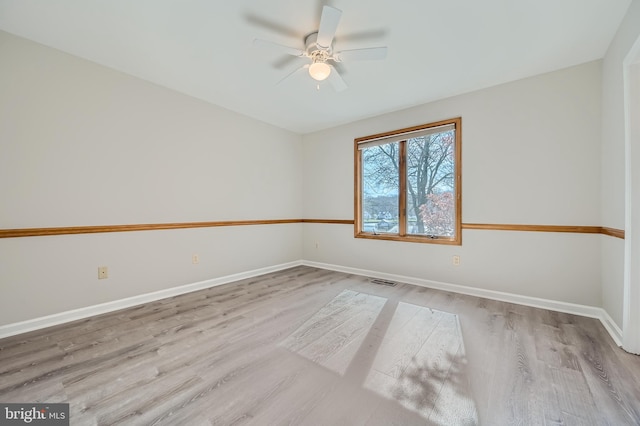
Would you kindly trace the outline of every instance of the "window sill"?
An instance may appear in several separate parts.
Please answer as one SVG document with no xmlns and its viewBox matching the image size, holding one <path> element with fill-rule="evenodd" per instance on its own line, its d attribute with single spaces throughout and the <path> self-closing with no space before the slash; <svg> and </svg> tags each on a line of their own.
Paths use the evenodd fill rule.
<svg viewBox="0 0 640 426">
<path fill-rule="evenodd" d="M 359 232 L 354 235 L 355 238 L 369 239 L 376 240 L 394 241 L 418 243 L 428 244 L 449 245 L 455 245 L 459 246 L 462 245 L 461 239 L 441 237 L 434 237 L 414 235 L 408 236 L 402 236 L 395 234 L 378 234 Z"/>
</svg>

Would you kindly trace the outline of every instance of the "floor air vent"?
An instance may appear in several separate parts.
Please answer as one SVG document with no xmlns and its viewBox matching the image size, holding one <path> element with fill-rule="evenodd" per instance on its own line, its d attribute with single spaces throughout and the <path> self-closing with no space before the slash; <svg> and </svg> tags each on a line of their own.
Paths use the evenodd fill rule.
<svg viewBox="0 0 640 426">
<path fill-rule="evenodd" d="M 380 279 L 371 279 L 370 282 L 376 284 L 388 286 L 392 286 L 391 287 L 398 285 L 397 284 L 396 282 Z"/>
</svg>

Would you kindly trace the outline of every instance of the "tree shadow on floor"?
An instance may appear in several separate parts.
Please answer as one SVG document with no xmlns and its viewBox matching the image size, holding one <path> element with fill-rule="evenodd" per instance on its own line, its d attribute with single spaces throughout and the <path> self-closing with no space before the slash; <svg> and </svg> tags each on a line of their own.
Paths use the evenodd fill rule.
<svg viewBox="0 0 640 426">
<path fill-rule="evenodd" d="M 396 384 L 391 391 L 393 398 L 408 408 L 417 411 L 434 423 L 439 424 L 474 425 L 478 424 L 478 417 L 475 405 L 470 390 L 468 376 L 466 371 L 467 361 L 461 344 L 456 354 L 449 353 L 440 359 L 420 363 L 414 358 L 399 377 Z"/>
</svg>

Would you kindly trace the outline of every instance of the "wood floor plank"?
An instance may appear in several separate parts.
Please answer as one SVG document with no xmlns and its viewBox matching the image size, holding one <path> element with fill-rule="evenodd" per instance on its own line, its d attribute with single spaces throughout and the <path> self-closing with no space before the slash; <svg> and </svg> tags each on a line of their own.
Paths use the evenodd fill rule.
<svg viewBox="0 0 640 426">
<path fill-rule="evenodd" d="M 576 345 L 580 353 L 580 364 L 590 391 L 594 396 L 595 405 L 610 424 L 623 425 L 640 425 L 640 388 L 637 382 L 633 384 L 628 382 L 629 377 L 625 372 L 625 366 L 618 366 L 609 352 L 605 350 L 606 346 L 599 343 L 595 335 L 588 334 L 582 327 L 574 325 L 569 328 L 576 341 Z"/>
<path fill-rule="evenodd" d="M 640 358 L 618 349 L 597 320 L 399 283 L 394 287 L 376 285 L 367 277 L 301 266 L 0 340 L 0 402 L 69 402 L 72 425 L 202 425 L 329 424 L 374 425 L 525 424 L 640 425 Z"/>
<path fill-rule="evenodd" d="M 604 420 L 600 415 L 584 416 L 594 404 L 593 400 L 582 372 L 562 367 L 549 367 L 550 377 L 550 381 L 554 390 L 562 389 L 562 392 L 555 392 L 555 396 L 558 403 L 558 407 L 560 411 L 560 418 L 563 423 L 579 420 L 580 424 L 587 425 L 595 425 L 602 424 Z"/>
<path fill-rule="evenodd" d="M 527 327 L 526 316 L 515 311 L 521 310 L 510 304 L 506 304 L 505 323 L 506 329 L 504 339 L 500 348 L 500 365 L 496 373 L 496 378 L 493 383 L 495 392 L 491 397 L 489 413 L 496 416 L 493 420 L 494 424 L 516 424 L 539 425 L 544 424 L 544 410 L 541 406 L 541 394 L 536 391 L 538 386 L 543 388 L 549 385 L 544 381 L 544 376 L 537 371 L 535 361 L 530 357 L 535 356 L 535 347 Z"/>
</svg>

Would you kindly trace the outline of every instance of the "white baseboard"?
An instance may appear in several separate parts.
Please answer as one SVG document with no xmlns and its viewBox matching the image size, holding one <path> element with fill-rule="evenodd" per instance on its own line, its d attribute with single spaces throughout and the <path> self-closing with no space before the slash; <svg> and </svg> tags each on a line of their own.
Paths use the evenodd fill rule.
<svg viewBox="0 0 640 426">
<path fill-rule="evenodd" d="M 619 327 L 611 317 L 605 309 L 601 309 L 601 315 L 599 319 L 618 347 L 622 347 L 622 343 L 623 339 L 622 332 L 621 328 Z"/>
<path fill-rule="evenodd" d="M 114 311 L 175 296 L 221 285 L 301 265 L 301 260 L 257 269 L 249 271 L 175 287 L 100 304 L 72 310 L 11 324 L 0 326 L 0 338 L 7 337 L 52 326 Z"/>
<path fill-rule="evenodd" d="M 265 274 L 303 265 L 352 274 L 401 282 L 436 289 L 523 305 L 599 319 L 616 344 L 621 347 L 622 337 L 622 331 L 605 310 L 601 308 L 502 292 L 428 280 L 424 279 L 317 262 L 301 260 L 253 270 L 167 289 L 91 306 L 68 311 L 15 323 L 0 326 L 0 338 L 7 337 L 73 321 L 171 297 L 250 278 Z"/>
<path fill-rule="evenodd" d="M 621 346 L 622 338 L 622 331 L 605 310 L 599 307 L 576 304 L 509 293 L 429 280 L 368 270 L 303 260 L 303 265 L 352 274 L 406 283 L 424 287 L 506 302 L 588 317 L 595 318 L 601 322 L 614 341 L 617 346 Z"/>
</svg>

